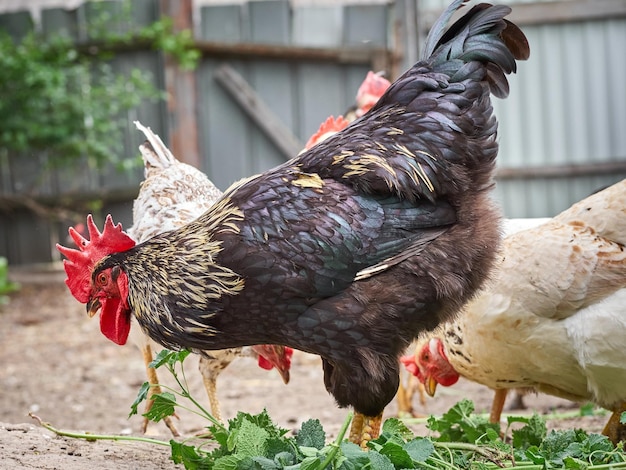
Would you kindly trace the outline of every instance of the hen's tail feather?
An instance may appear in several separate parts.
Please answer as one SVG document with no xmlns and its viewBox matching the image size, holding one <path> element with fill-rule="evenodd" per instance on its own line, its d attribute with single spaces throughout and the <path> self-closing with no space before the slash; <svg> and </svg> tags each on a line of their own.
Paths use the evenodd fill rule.
<svg viewBox="0 0 626 470">
<path fill-rule="evenodd" d="M 166 168 L 177 162 L 175 157 L 162 141 L 159 136 L 153 133 L 149 127 L 145 127 L 138 121 L 134 121 L 135 126 L 141 131 L 143 132 L 148 142 L 143 143 L 139 148 L 143 158 L 146 171 L 151 167 L 158 168 Z"/>
<path fill-rule="evenodd" d="M 435 71 L 445 73 L 453 78 L 451 82 L 459 82 L 470 77 L 464 76 L 465 72 L 478 72 L 475 68 L 465 66 L 475 61 L 486 65 L 487 81 L 494 96 L 504 98 L 508 95 L 509 89 L 505 75 L 516 71 L 516 60 L 524 60 L 529 57 L 530 51 L 526 37 L 516 25 L 504 19 L 512 10 L 503 4 L 494 6 L 484 3 L 476 5 L 446 30 L 445 26 L 456 9 L 462 6 L 466 0 L 455 0 L 433 26 L 427 39 L 423 56 L 432 66 Z"/>
</svg>

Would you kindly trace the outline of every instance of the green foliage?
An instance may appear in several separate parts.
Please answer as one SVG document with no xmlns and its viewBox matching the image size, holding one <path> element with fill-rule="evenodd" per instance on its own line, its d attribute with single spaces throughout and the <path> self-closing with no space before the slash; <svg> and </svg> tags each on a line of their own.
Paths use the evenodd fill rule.
<svg viewBox="0 0 626 470">
<path fill-rule="evenodd" d="M 199 52 L 193 48 L 193 40 L 189 31 L 174 34 L 172 19 L 164 18 L 142 29 L 130 28 L 125 32 L 115 32 L 108 26 L 112 22 L 122 22 L 119 18 L 112 18 L 103 11 L 90 24 L 89 36 L 98 42 L 98 48 L 75 44 L 65 33 L 46 37 L 31 31 L 19 41 L 0 31 L 0 153 L 30 156 L 43 151 L 52 165 L 68 165 L 86 156 L 93 165 L 101 166 L 110 162 L 123 169 L 129 162 L 119 159 L 123 152 L 123 130 L 127 124 L 127 112 L 146 100 L 164 99 L 165 94 L 154 87 L 151 75 L 137 68 L 125 73 L 115 72 L 111 62 L 115 55 L 114 51 L 121 45 L 140 42 L 171 55 L 186 69 L 192 69 L 198 64 Z"/>
<path fill-rule="evenodd" d="M 428 421 L 428 428 L 434 431 L 439 432 L 440 436 L 437 440 L 447 442 L 468 442 L 472 443 L 477 442 L 484 436 L 495 433 L 496 435 L 500 430 L 498 424 L 490 423 L 486 417 L 473 414 L 474 410 L 474 404 L 469 400 L 466 399 L 461 401 L 454 406 L 440 418 L 430 417 Z"/>
<path fill-rule="evenodd" d="M 304 422 L 294 437 L 289 436 L 287 431 L 275 425 L 265 410 L 256 415 L 241 412 L 225 426 L 217 422 L 207 427 L 213 440 L 211 446 L 204 440 L 197 446 L 190 440 L 184 442 L 170 441 L 172 460 L 190 470 L 202 469 L 213 470 L 373 470 L 443 469 L 449 470 L 470 469 L 494 470 L 501 467 L 534 470 L 559 468 L 576 469 L 626 468 L 626 456 L 621 445 L 616 448 L 606 437 L 578 430 L 554 431 L 547 433 L 545 422 L 540 416 L 507 418 L 509 426 L 514 423 L 523 425 L 511 432 L 513 438 L 504 442 L 498 425 L 488 423 L 486 417 L 474 414 L 474 404 L 468 400 L 462 400 L 442 416 L 428 418 L 428 428 L 437 435 L 430 437 L 418 437 L 400 420 L 393 418 L 384 421 L 380 437 L 369 442 L 367 451 L 343 439 L 352 416 L 347 419 L 334 442 L 326 443 L 326 435 L 319 420 L 314 419 Z M 183 390 L 174 394 L 193 400 L 187 391 L 184 376 L 184 361 L 189 351 L 176 352 L 162 351 L 152 363 L 153 367 L 167 367 Z M 173 414 L 176 406 L 180 406 L 173 393 L 164 393 L 155 397 L 158 410 L 147 414 L 152 419 L 161 419 L 164 415 Z M 139 403 L 148 396 L 149 385 L 143 384 L 130 414 L 135 413 Z M 210 416 L 194 401 L 204 416 Z"/>
<path fill-rule="evenodd" d="M 8 280 L 8 263 L 6 258 L 0 256 L 0 305 L 9 303 L 9 297 L 6 295 L 19 289 L 19 285 Z"/>
</svg>

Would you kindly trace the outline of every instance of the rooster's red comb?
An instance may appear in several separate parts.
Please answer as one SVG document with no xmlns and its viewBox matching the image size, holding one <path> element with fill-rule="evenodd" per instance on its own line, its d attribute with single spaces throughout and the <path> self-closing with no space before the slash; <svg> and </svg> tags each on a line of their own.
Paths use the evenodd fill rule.
<svg viewBox="0 0 626 470">
<path fill-rule="evenodd" d="M 319 142 L 320 142 L 331 135 L 342 130 L 348 126 L 349 122 L 342 116 L 338 116 L 336 119 L 332 116 L 330 116 L 321 124 L 317 132 L 310 137 L 305 146 L 307 150 Z"/>
<path fill-rule="evenodd" d="M 87 218 L 87 225 L 89 236 L 89 241 L 71 226 L 69 230 L 69 234 L 79 248 L 78 250 L 65 247 L 57 244 L 57 249 L 68 258 L 63 261 L 65 271 L 67 275 L 66 284 L 75 298 L 82 303 L 88 303 L 91 289 L 91 272 L 96 263 L 109 254 L 125 251 L 135 246 L 135 241 L 128 236 L 122 229 L 121 224 L 114 225 L 110 214 L 106 219 L 103 231 L 100 233 L 90 214 Z"/>
</svg>

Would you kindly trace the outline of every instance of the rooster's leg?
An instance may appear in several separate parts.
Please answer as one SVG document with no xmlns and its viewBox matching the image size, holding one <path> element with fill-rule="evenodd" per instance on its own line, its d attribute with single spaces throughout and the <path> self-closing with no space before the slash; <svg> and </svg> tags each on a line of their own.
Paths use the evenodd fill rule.
<svg viewBox="0 0 626 470">
<path fill-rule="evenodd" d="M 154 401 L 152 395 L 161 393 L 161 389 L 159 385 L 158 377 L 155 369 L 149 366 L 153 359 L 153 356 L 150 344 L 147 341 L 142 348 L 142 352 L 147 375 L 148 381 L 151 386 L 148 393 L 148 399 L 146 400 L 145 413 L 150 411 Z M 167 416 L 163 420 L 171 432 L 174 437 L 181 436 L 174 424 L 171 416 Z M 146 416 L 144 418 L 141 429 L 142 433 L 146 433 L 149 420 Z"/>
<path fill-rule="evenodd" d="M 489 423 L 500 423 L 502 413 L 508 390 L 506 389 L 496 389 L 495 392 L 489 419 Z"/>
<path fill-rule="evenodd" d="M 381 413 L 377 416 L 373 417 L 364 415 L 359 413 L 355 413 L 353 418 L 349 437 L 350 441 L 358 445 L 363 449 L 367 449 L 367 444 L 370 440 L 375 439 L 379 436 L 382 420 L 383 413 Z"/>
<path fill-rule="evenodd" d="M 616 409 L 614 409 L 612 414 L 602 432 L 605 435 L 615 444 L 621 441 L 626 441 L 626 426 L 620 422 L 621 413 L 626 412 L 626 402 L 622 402 Z"/>
</svg>

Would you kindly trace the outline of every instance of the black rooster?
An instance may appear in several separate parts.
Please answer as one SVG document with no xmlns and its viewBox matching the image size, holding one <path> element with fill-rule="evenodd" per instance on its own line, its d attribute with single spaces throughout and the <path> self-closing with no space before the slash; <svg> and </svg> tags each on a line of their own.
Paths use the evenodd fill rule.
<svg viewBox="0 0 626 470">
<path fill-rule="evenodd" d="M 341 406 L 353 406 L 356 412 L 350 438 L 361 445 L 378 435 L 383 409 L 392 400 L 399 383 L 399 356 L 418 334 L 452 317 L 486 280 L 500 240 L 499 212 L 489 197 L 497 149 L 496 128 L 489 92 L 501 98 L 509 94 L 506 74 L 516 71 L 516 60 L 529 57 L 528 41 L 518 27 L 504 19 L 511 8 L 480 3 L 445 31 L 449 18 L 465 1 L 457 0 L 439 17 L 426 42 L 424 58 L 398 79 L 368 113 L 340 132 L 284 164 L 231 187 L 210 210 L 183 228 L 162 234 L 136 246 L 108 217 L 102 235 L 89 219 L 90 241 L 72 233 L 82 251 L 58 247 L 67 257 L 65 264 L 70 290 L 93 314 L 101 308 L 101 329 L 106 336 L 119 343 L 125 342 L 132 313 L 149 336 L 168 348 L 188 348 L 198 352 L 256 344 L 281 344 L 322 356 L 326 388 Z"/>
</svg>

